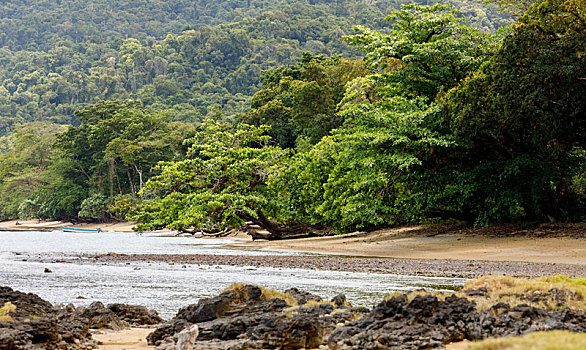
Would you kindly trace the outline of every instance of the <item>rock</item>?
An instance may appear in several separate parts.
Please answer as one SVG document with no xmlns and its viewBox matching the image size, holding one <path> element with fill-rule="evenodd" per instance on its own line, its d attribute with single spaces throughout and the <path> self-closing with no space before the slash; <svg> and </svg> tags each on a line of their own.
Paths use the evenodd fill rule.
<svg viewBox="0 0 586 350">
<path fill-rule="evenodd" d="M 290 306 L 282 299 L 277 298 L 266 301 L 259 286 L 245 285 L 238 288 L 224 292 L 217 297 L 204 299 L 179 311 L 175 318 L 162 325 L 147 337 L 149 344 L 164 347 L 173 342 L 179 332 L 194 323 L 200 328 L 196 347 L 204 349 L 265 349 L 280 348 L 284 349 L 315 348 L 325 344 L 325 339 L 338 323 L 350 322 L 359 314 L 370 311 L 363 308 L 351 309 L 343 296 L 336 297 L 339 306 L 337 310 L 331 303 L 314 304 L 310 307 L 304 307 L 308 300 L 322 300 L 318 296 L 293 288 L 285 292 L 295 297 L 302 306 L 295 308 L 293 313 L 282 313 Z"/>
<path fill-rule="evenodd" d="M 51 272 L 53 271 L 48 268 L 44 268 L 44 273 L 53 273 Z"/>
<path fill-rule="evenodd" d="M 0 350 L 10 350 L 22 348 L 27 344 L 30 344 L 32 341 L 32 336 L 24 331 L 12 328 L 0 327 Z"/>
<path fill-rule="evenodd" d="M 351 304 L 346 300 L 346 296 L 343 294 L 339 294 L 332 298 L 331 301 L 336 307 L 348 306 L 351 306 Z"/>
<path fill-rule="evenodd" d="M 8 287 L 0 287 L 0 306 L 10 301 L 15 307 L 15 311 L 10 313 L 12 320 L 8 322 L 0 322 L 0 350 L 78 349 L 90 349 L 94 347 L 91 339 L 90 328 L 101 328 L 120 329 L 129 325 L 150 325 L 162 322 L 161 318 L 154 311 L 150 311 L 142 306 L 111 304 L 106 308 L 101 302 L 95 302 L 87 307 L 75 308 L 71 303 L 65 306 L 55 307 L 35 294 L 16 291 Z"/>
<path fill-rule="evenodd" d="M 317 295 L 304 291 L 302 291 L 296 288 L 291 288 L 289 289 L 284 291 L 284 293 L 288 294 L 294 297 L 297 301 L 299 305 L 303 305 L 307 303 L 310 299 L 311 300 L 319 302 L 322 301 L 321 297 Z"/>
<path fill-rule="evenodd" d="M 333 349 L 378 348 L 408 349 L 439 348 L 444 344 L 465 339 L 476 340 L 494 336 L 506 336 L 523 334 L 527 332 L 556 329 L 569 329 L 579 332 L 586 331 L 586 313 L 569 310 L 552 312 L 525 305 L 519 305 L 513 308 L 503 303 L 496 304 L 488 311 L 478 311 L 472 301 L 452 295 L 440 300 L 431 295 L 417 296 L 410 302 L 405 294 L 379 303 L 370 314 L 362 320 L 351 322 L 345 326 L 336 328 L 328 338 L 328 346 Z"/>
<path fill-rule="evenodd" d="M 121 304 L 117 303 L 115 304 L 110 304 L 106 307 L 110 310 L 119 318 L 124 321 L 133 326 L 148 325 L 153 325 L 158 324 L 163 322 L 163 320 L 156 311 L 150 310 L 143 306 Z"/>
<path fill-rule="evenodd" d="M 24 293 L 16 291 L 9 287 L 0 287 L 0 306 L 7 302 L 10 302 L 16 306 L 16 311 L 12 315 L 17 318 L 21 318 L 40 317 L 44 316 L 55 315 L 56 312 L 51 304 L 36 295 L 32 293 Z"/>
<path fill-rule="evenodd" d="M 119 330 L 125 327 L 129 327 L 128 323 L 122 320 L 111 310 L 107 308 L 100 302 L 94 302 L 87 307 L 80 307 L 76 309 L 76 313 L 79 317 L 86 318 L 88 321 L 89 327 L 97 329 L 104 328 L 115 330 Z"/>
<path fill-rule="evenodd" d="M 488 296 L 488 291 L 486 287 L 481 287 L 477 289 L 464 290 L 463 292 L 468 296 Z"/>
<path fill-rule="evenodd" d="M 175 347 L 175 350 L 193 350 L 197 338 L 199 333 L 199 329 L 197 325 L 193 325 L 181 331 L 178 335 L 178 340 Z"/>
</svg>

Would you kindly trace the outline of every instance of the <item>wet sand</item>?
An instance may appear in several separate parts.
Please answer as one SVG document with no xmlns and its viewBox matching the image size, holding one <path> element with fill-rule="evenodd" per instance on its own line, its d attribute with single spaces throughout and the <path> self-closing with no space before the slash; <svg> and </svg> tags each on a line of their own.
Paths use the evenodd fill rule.
<svg viewBox="0 0 586 350">
<path fill-rule="evenodd" d="M 504 274 L 519 277 L 537 277 L 547 275 L 563 274 L 572 277 L 586 277 L 586 224 L 544 225 L 529 228 L 520 228 L 516 226 L 497 226 L 489 228 L 470 228 L 439 226 L 414 226 L 379 230 L 367 233 L 353 233 L 335 236 L 303 238 L 272 241 L 253 241 L 245 234 L 238 235 L 244 242 L 231 245 L 243 249 L 266 249 L 317 254 L 321 256 L 250 256 L 147 254 L 127 256 L 95 256 L 93 261 L 158 261 L 204 265 L 267 266 L 279 268 L 304 268 L 326 270 L 334 270 L 473 278 L 489 274 Z M 132 232 L 133 223 L 127 222 L 108 224 L 88 224 L 76 225 L 55 221 L 42 221 L 32 220 L 19 222 L 11 221 L 0 223 L 0 229 L 25 229 L 58 228 L 62 226 L 73 226 L 79 228 L 94 228 L 122 232 Z"/>
</svg>

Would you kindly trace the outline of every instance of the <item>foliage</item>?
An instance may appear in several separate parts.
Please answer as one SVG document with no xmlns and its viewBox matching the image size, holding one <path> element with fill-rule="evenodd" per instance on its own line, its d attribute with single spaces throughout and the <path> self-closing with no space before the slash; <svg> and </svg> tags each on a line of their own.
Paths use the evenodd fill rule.
<svg viewBox="0 0 586 350">
<path fill-rule="evenodd" d="M 34 122 L 21 125 L 10 135 L 7 141 L 7 151 L 0 154 L 0 218 L 19 218 L 19 209 L 24 200 L 30 197 L 38 188 L 44 184 L 44 177 L 56 160 L 56 153 L 52 147 L 57 132 L 61 131 L 64 127 L 46 122 Z M 34 216 L 29 205 L 25 211 L 26 203 L 22 213 L 27 217 Z"/>
<path fill-rule="evenodd" d="M 154 166 L 160 161 L 177 159 L 183 152 L 182 141 L 191 131 L 192 127 L 176 123 L 170 125 L 168 116 L 161 113 L 148 113 L 135 101 L 127 100 L 125 101 L 105 101 L 83 108 L 85 109 L 75 112 L 82 124 L 77 127 L 71 127 L 58 137 L 58 147 L 64 151 L 75 167 L 75 173 L 69 178 L 77 178 L 83 186 L 88 186 L 109 197 L 128 193 L 134 197 L 143 186 L 147 179 L 154 174 Z"/>
<path fill-rule="evenodd" d="M 43 120 L 66 124 L 78 123 L 73 112 L 91 104 L 110 99 L 140 99 L 150 111 L 169 111 L 174 121 L 199 122 L 219 107 L 226 116 L 247 111 L 249 98 L 261 87 L 260 71 L 296 62 L 304 53 L 357 57 L 357 53 L 342 41 L 342 36 L 350 33 L 353 24 L 367 24 L 378 29 L 385 27 L 381 19 L 388 8 L 397 8 L 404 0 L 385 0 L 373 2 L 321 0 L 308 2 L 293 0 L 231 0 L 211 2 L 206 0 L 99 1 L 95 0 L 56 1 L 52 0 L 32 1 L 17 0 L 0 3 L 0 136 L 10 131 L 19 123 Z M 465 11 L 464 15 L 488 31 L 493 31 L 509 20 L 491 7 L 467 0 L 454 0 L 454 4 Z"/>
<path fill-rule="evenodd" d="M 139 201 L 137 198 L 133 198 L 131 195 L 125 194 L 127 195 L 118 195 L 113 198 L 112 203 L 108 208 L 108 213 L 113 219 L 121 221 L 134 214 L 137 208 Z"/>
<path fill-rule="evenodd" d="M 586 348 L 586 334 L 567 331 L 556 330 L 558 331 L 551 331 L 535 332 L 516 337 L 497 338 L 482 340 L 484 341 L 470 343 L 468 350 L 580 350 Z"/>
<path fill-rule="evenodd" d="M 84 218 L 92 218 L 97 219 L 103 221 L 109 219 L 108 211 L 109 211 L 111 204 L 111 199 L 106 196 L 102 194 L 94 193 L 89 196 L 83 200 L 81 204 L 80 209 L 78 216 Z"/>
<path fill-rule="evenodd" d="M 262 73 L 263 88 L 254 95 L 251 101 L 251 110 L 243 116 L 242 122 L 257 125 L 267 125 L 272 126 L 268 134 L 282 147 L 286 148 L 301 147 L 305 144 L 311 145 L 316 143 L 333 129 L 341 125 L 343 120 L 336 114 L 337 105 L 342 99 L 346 83 L 359 76 L 366 74 L 367 70 L 361 62 L 343 59 L 338 56 L 327 58 L 323 56 L 313 56 L 309 54 L 304 54 L 301 62 L 294 66 L 281 67 L 266 71 Z"/>
<path fill-rule="evenodd" d="M 348 231 L 380 225 L 393 225 L 418 221 L 425 212 L 425 194 L 417 192 L 413 182 L 422 180 L 423 165 L 430 149 L 436 147 L 449 147 L 450 141 L 428 129 L 426 125 L 435 114 L 437 107 L 427 105 L 419 100 L 409 100 L 396 95 L 377 105 L 361 104 L 343 109 L 343 115 L 348 121 L 344 127 L 320 142 L 308 153 L 299 155 L 294 163 L 276 182 L 282 182 L 281 196 L 287 199 L 285 212 L 313 223 L 320 223 L 339 231 Z"/>
<path fill-rule="evenodd" d="M 273 215 L 276 199 L 265 181 L 275 173 L 280 171 L 288 153 L 278 147 L 267 144 L 270 138 L 264 134 L 269 128 L 240 124 L 233 132 L 230 126 L 209 119 L 199 129 L 194 137 L 185 141 L 189 146 L 187 159 L 181 161 L 161 163 L 161 174 L 152 178 L 142 191 L 143 195 L 154 200 L 144 202 L 134 219 L 144 223 L 137 226 L 139 230 L 162 228 L 186 229 L 193 227 L 208 231 L 240 226 L 250 220 L 266 220 L 265 215 Z"/>
<path fill-rule="evenodd" d="M 407 5 L 400 11 L 394 12 L 388 18 L 396 29 L 387 34 L 372 31 L 358 26 L 358 34 L 347 39 L 366 52 L 366 61 L 381 72 L 356 79 L 348 85 L 338 115 L 346 122 L 330 136 L 323 139 L 306 154 L 299 154 L 289 168 L 273 182 L 280 191 L 280 196 L 285 199 L 283 212 L 313 224 L 321 224 L 342 232 L 382 225 L 393 225 L 420 221 L 439 205 L 438 194 L 441 190 L 441 183 L 433 177 L 439 164 L 434 154 L 443 149 L 445 153 L 454 145 L 450 136 L 438 131 L 438 109 L 433 100 L 438 92 L 457 83 L 471 70 L 476 69 L 494 48 L 492 36 L 480 33 L 462 24 L 460 19 L 444 5 L 424 6 Z"/>
<path fill-rule="evenodd" d="M 16 306 L 10 302 L 5 302 L 3 306 L 0 309 L 0 322 L 11 322 L 14 320 L 13 319 L 10 315 L 10 313 L 14 313 L 16 310 Z"/>
<path fill-rule="evenodd" d="M 412 4 L 403 6 L 401 10 L 393 12 L 385 19 L 393 23 L 393 28 L 389 33 L 377 32 L 362 26 L 354 27 L 357 34 L 346 38 L 349 43 L 359 47 L 365 52 L 364 60 L 380 72 L 388 72 L 384 76 L 385 84 L 401 83 L 405 92 L 433 99 L 441 88 L 447 89 L 453 87 L 471 71 L 476 70 L 489 54 L 493 52 L 496 41 L 494 36 L 481 33 L 476 29 L 464 24 L 464 19 L 458 17 L 458 11 L 445 4 L 437 4 L 430 6 L 420 6 Z"/>
<path fill-rule="evenodd" d="M 138 229 L 168 228 L 214 232 L 256 224 L 278 238 L 290 233 L 340 232 L 450 217 L 484 224 L 499 221 L 583 220 L 586 212 L 586 119 L 584 115 L 586 12 L 583 0 L 545 0 L 532 4 L 513 27 L 489 35 L 510 19 L 463 0 L 453 0 L 465 13 L 434 1 L 430 6 L 407 4 L 381 21 L 371 21 L 388 8 L 397 8 L 404 0 L 365 3 L 353 0 L 340 7 L 330 0 L 302 2 L 251 0 L 234 0 L 205 5 L 200 1 L 155 1 L 144 3 L 89 2 L 89 11 L 71 11 L 71 21 L 42 34 L 46 40 L 27 40 L 42 24 L 29 22 L 30 16 L 15 13 L 13 5 L 0 4 L 0 13 L 15 20 L 0 22 L 8 36 L 0 34 L 0 129 L 15 131 L 0 136 L 0 217 L 105 218 L 128 217 L 142 221 Z M 150 27 L 121 28 L 117 21 L 146 6 Z M 79 2 L 41 2 L 36 10 L 54 14 Z M 94 35 L 101 22 L 113 24 L 104 41 Z M 176 20 L 157 27 L 154 18 L 164 12 Z M 115 18 L 100 18 L 104 9 L 125 9 Z M 18 123 L 44 119 L 73 124 L 65 130 L 49 122 Z M 32 23 L 29 31 L 18 32 L 12 24 Z M 343 38 L 351 24 L 358 24 L 355 35 Z M 350 46 L 362 49 L 365 58 L 360 62 Z M 466 26 L 467 17 L 479 27 Z M 86 26 L 79 19 L 91 17 Z"/>
<path fill-rule="evenodd" d="M 275 299 L 280 299 L 284 301 L 291 306 L 298 306 L 298 300 L 290 294 L 281 292 L 275 290 L 262 287 L 258 286 L 262 292 L 260 298 L 260 299 L 265 301 Z M 241 295 L 241 300 L 247 300 L 248 298 L 246 284 L 242 283 L 233 283 L 222 291 L 235 291 Z"/>
<path fill-rule="evenodd" d="M 159 161 L 179 159 L 184 155 L 183 139 L 193 134 L 194 126 L 177 122 L 169 123 L 169 117 L 161 113 L 147 113 L 137 101 L 104 101 L 75 112 L 82 124 L 76 127 L 72 126 L 65 130 L 63 126 L 42 122 L 24 124 L 9 136 L 7 152 L 0 154 L 0 218 L 73 218 L 84 216 L 105 219 L 113 216 L 108 207 L 112 197 L 128 194 L 133 198 L 147 180 L 157 172 L 153 168 Z"/>
<path fill-rule="evenodd" d="M 480 288 L 486 288 L 486 295 L 481 297 L 477 296 L 468 297 L 476 302 L 479 308 L 486 309 L 499 302 L 504 302 L 508 304 L 512 307 L 521 304 L 528 304 L 535 307 L 551 310 L 558 310 L 563 308 L 567 308 L 577 310 L 583 310 L 586 306 L 585 298 L 586 296 L 586 284 L 584 279 L 572 279 L 561 275 L 527 280 L 508 276 L 487 276 L 472 280 L 466 283 L 463 290 L 476 290 Z M 535 295 L 540 295 L 540 298 L 530 298 Z"/>
<path fill-rule="evenodd" d="M 517 217 L 524 220 L 580 220 L 586 214 L 586 198 L 579 184 L 585 169 L 586 120 L 584 116 L 586 87 L 582 79 L 586 76 L 586 65 L 583 52 L 586 39 L 586 12 L 583 1 L 550 0 L 534 5 L 514 27 L 514 32 L 504 40 L 502 48 L 482 69 L 444 97 L 443 104 L 452 131 L 465 148 L 457 159 L 460 175 L 454 181 L 471 184 L 475 188 L 470 194 L 471 211 L 480 223 L 508 220 Z"/>
</svg>

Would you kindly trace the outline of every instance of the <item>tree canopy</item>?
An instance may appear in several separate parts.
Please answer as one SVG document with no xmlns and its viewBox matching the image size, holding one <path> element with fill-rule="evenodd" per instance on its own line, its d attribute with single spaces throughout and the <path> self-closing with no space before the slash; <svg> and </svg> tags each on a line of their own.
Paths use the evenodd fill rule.
<svg viewBox="0 0 586 350">
<path fill-rule="evenodd" d="M 280 0 L 231 0 L 211 2 L 202 0 L 101 1 L 91 0 L 57 1 L 53 0 L 31 1 L 16 0 L 0 4 L 0 135 L 10 132 L 17 124 L 32 121 L 48 121 L 64 124 L 78 124 L 74 111 L 103 100 L 116 99 L 140 99 L 148 110 L 169 111 L 173 120 L 196 123 L 220 110 L 226 117 L 249 110 L 249 98 L 261 88 L 260 74 L 264 70 L 297 63 L 303 52 L 358 58 L 360 54 L 343 42 L 342 35 L 350 34 L 353 24 L 367 24 L 378 29 L 385 27 L 383 17 L 388 8 L 396 8 L 401 1 L 386 0 L 374 2 L 350 0 L 344 2 L 329 0 L 310 1 Z M 507 16 L 497 13 L 497 8 L 467 1 L 458 1 L 459 6 L 466 9 L 466 16 L 489 31 L 507 23 Z"/>
</svg>

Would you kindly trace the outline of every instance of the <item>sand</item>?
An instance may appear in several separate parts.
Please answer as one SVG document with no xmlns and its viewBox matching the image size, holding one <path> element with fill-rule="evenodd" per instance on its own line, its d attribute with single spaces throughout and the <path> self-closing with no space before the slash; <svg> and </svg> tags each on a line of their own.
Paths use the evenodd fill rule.
<svg viewBox="0 0 586 350">
<path fill-rule="evenodd" d="M 503 228 L 500 233 L 498 227 L 487 230 L 477 229 L 449 229 L 439 233 L 429 229 L 416 226 L 378 230 L 367 233 L 355 233 L 325 237 L 318 237 L 272 241 L 251 241 L 234 245 L 242 247 L 266 247 L 277 250 L 369 257 L 385 257 L 415 259 L 477 260 L 492 261 L 515 261 L 560 264 L 573 264 L 586 265 L 586 224 L 550 228 L 518 229 Z M 132 232 L 133 222 L 78 224 L 56 221 L 23 220 L 0 222 L 0 229 L 58 229 L 63 226 L 90 229 L 100 228 L 105 231 Z M 237 237 L 251 239 L 246 234 Z"/>
<path fill-rule="evenodd" d="M 148 346 L 146 340 L 146 336 L 156 328 L 130 328 L 115 332 L 111 331 L 98 331 L 92 334 L 94 340 L 98 340 L 99 344 L 98 349 L 102 350 L 131 350 L 150 349 L 154 349 L 154 346 Z"/>
<path fill-rule="evenodd" d="M 251 247 L 268 247 L 272 249 L 305 252 L 354 256 L 383 257 L 414 259 L 476 260 L 493 261 L 515 261 L 556 264 L 573 264 L 586 265 L 586 227 L 582 233 L 581 228 L 572 226 L 569 234 L 565 236 L 563 230 L 557 230 L 553 237 L 541 237 L 538 230 L 509 232 L 505 234 L 486 234 L 481 231 L 448 231 L 444 233 L 435 234 L 417 227 L 386 229 L 368 233 L 357 233 L 326 237 L 317 237 L 276 241 L 256 241 L 236 245 Z"/>
</svg>

